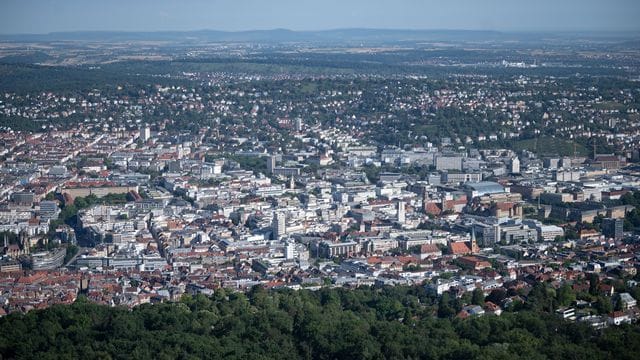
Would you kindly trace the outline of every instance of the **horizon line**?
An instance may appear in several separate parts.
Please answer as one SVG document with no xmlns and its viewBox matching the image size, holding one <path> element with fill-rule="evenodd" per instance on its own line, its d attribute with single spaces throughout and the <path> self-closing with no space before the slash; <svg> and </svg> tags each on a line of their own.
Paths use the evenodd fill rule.
<svg viewBox="0 0 640 360">
<path fill-rule="evenodd" d="M 567 34 L 574 33 L 591 34 L 595 33 L 608 34 L 622 33 L 627 34 L 640 34 L 640 29 L 633 30 L 629 29 L 624 30 L 620 29 L 608 29 L 604 30 L 600 29 L 537 29 L 504 30 L 492 29 L 475 29 L 453 28 L 390 28 L 344 27 L 309 30 L 297 30 L 286 28 L 273 27 L 273 28 L 234 30 L 223 30 L 210 28 L 206 28 L 185 30 L 117 30 L 113 29 L 91 30 L 68 30 L 32 33 L 11 33 L 0 32 L 0 36 L 42 36 L 58 34 L 91 33 L 145 33 L 149 34 L 158 33 L 187 33 L 211 31 L 211 32 L 234 33 L 284 31 L 299 33 L 328 32 L 335 31 L 350 30 L 397 31 L 404 31 L 427 32 L 431 31 L 438 32 L 489 32 L 507 34 L 541 34 L 556 33 Z"/>
</svg>

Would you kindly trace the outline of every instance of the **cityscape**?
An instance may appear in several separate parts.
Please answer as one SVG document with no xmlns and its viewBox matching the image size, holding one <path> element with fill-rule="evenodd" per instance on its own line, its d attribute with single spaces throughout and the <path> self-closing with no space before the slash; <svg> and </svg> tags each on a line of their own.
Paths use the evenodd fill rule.
<svg viewBox="0 0 640 360">
<path fill-rule="evenodd" d="M 201 358 L 585 358 L 635 358 L 640 346 L 640 274 L 640 49 L 637 32 L 602 33 L 445 30 L 346 29 L 341 30 L 169 31 L 64 31 L 41 34 L 0 33 L 0 336 L 0 358 Z"/>
</svg>

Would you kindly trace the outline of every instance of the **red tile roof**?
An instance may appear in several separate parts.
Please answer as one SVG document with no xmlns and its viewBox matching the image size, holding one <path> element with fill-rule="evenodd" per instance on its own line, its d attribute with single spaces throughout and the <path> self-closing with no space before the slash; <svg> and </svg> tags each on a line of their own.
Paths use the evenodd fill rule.
<svg viewBox="0 0 640 360">
<path fill-rule="evenodd" d="M 451 250 L 452 254 L 456 255 L 463 254 L 471 253 L 471 248 L 465 243 L 467 242 L 451 242 L 449 246 Z"/>
<path fill-rule="evenodd" d="M 440 252 L 440 250 L 438 246 L 434 244 L 423 244 L 420 249 L 420 253 L 423 254 L 435 253 Z"/>
</svg>

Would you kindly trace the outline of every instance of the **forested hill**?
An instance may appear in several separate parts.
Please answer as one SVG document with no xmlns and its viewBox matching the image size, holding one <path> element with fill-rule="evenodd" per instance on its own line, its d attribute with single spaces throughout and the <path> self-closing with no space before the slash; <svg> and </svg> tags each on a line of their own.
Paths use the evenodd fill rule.
<svg viewBox="0 0 640 360">
<path fill-rule="evenodd" d="M 636 359 L 640 351 L 640 331 L 637 325 L 613 327 L 598 332 L 584 325 L 563 321 L 549 314 L 525 310 L 469 319 L 437 318 L 436 299 L 430 299 L 421 288 L 400 287 L 396 288 L 324 289 L 316 292 L 283 290 L 269 291 L 257 288 L 246 294 L 220 290 L 211 298 L 186 296 L 181 302 L 142 306 L 132 309 L 95 305 L 81 299 L 71 306 L 57 306 L 23 315 L 13 314 L 0 319 L 0 359 L 36 359 L 72 358 L 95 359 L 216 359 L 383 359 L 545 359 Z"/>
</svg>

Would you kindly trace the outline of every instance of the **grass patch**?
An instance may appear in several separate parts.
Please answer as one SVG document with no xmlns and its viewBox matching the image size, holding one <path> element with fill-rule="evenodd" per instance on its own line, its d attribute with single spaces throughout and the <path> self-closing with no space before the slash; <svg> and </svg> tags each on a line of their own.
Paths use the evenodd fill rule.
<svg viewBox="0 0 640 360">
<path fill-rule="evenodd" d="M 621 111 L 625 109 L 625 105 L 617 102 L 609 101 L 605 101 L 607 102 L 603 102 L 592 105 L 595 109 L 608 110 L 617 110 Z"/>
<path fill-rule="evenodd" d="M 305 82 L 301 87 L 301 91 L 306 94 L 312 94 L 316 93 L 318 87 L 317 84 L 316 84 L 312 82 Z"/>
<path fill-rule="evenodd" d="M 541 137 L 537 139 L 518 140 L 513 143 L 513 149 L 517 151 L 526 150 L 533 152 L 540 155 L 557 156 L 574 156 L 574 143 L 573 141 L 550 137 Z M 589 153 L 587 149 L 582 145 L 578 143 L 575 143 L 575 151 L 577 156 L 587 156 Z"/>
</svg>

